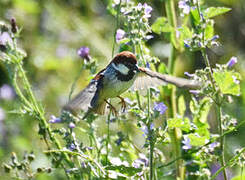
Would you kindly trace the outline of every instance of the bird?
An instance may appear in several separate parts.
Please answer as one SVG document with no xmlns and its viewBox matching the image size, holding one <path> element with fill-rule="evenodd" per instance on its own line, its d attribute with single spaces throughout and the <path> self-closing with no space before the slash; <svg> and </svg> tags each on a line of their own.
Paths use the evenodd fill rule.
<svg viewBox="0 0 245 180">
<path fill-rule="evenodd" d="M 105 114 L 106 104 L 110 106 L 113 114 L 117 115 L 117 112 L 115 108 L 108 100 L 112 98 L 120 98 L 122 106 L 122 110 L 126 108 L 126 104 L 124 98 L 120 95 L 129 89 L 138 90 L 148 88 L 152 86 L 158 86 L 163 84 L 170 83 L 182 88 L 198 88 L 200 85 L 192 80 L 177 77 L 152 71 L 148 68 L 139 67 L 137 63 L 137 58 L 132 52 L 128 51 L 123 51 L 116 55 L 108 65 L 103 69 L 95 75 L 95 76 L 85 88 L 81 91 L 63 107 L 63 110 L 71 112 L 72 114 L 76 114 L 80 111 L 86 112 L 86 114 L 92 112 L 101 115 Z"/>
</svg>

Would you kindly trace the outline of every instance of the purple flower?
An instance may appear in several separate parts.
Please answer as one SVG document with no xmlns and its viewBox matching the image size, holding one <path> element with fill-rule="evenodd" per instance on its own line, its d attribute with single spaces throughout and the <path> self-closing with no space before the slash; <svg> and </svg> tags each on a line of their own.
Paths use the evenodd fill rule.
<svg viewBox="0 0 245 180">
<path fill-rule="evenodd" d="M 146 18 L 150 18 L 151 16 L 151 14 L 150 14 L 152 10 L 152 7 L 148 5 L 146 4 L 148 3 L 144 3 L 143 8 L 144 6 L 144 15 L 145 13 L 144 17 Z"/>
<path fill-rule="evenodd" d="M 178 5 L 179 9 L 182 9 L 184 15 L 185 14 L 189 14 L 190 10 L 190 7 L 188 3 L 188 0 L 183 0 L 179 1 Z"/>
<path fill-rule="evenodd" d="M 69 123 L 69 128 L 73 129 L 74 128 L 76 127 L 74 123 L 72 122 Z"/>
<path fill-rule="evenodd" d="M 51 115 L 50 118 L 49 123 L 61 123 L 62 122 L 61 118 L 57 117 L 53 115 Z"/>
<path fill-rule="evenodd" d="M 229 69 L 230 68 L 235 64 L 237 63 L 237 57 L 233 57 L 235 56 L 231 57 L 231 58 L 226 65 Z"/>
<path fill-rule="evenodd" d="M 190 93 L 194 95 L 196 95 L 200 94 L 200 90 L 189 90 Z"/>
<path fill-rule="evenodd" d="M 90 59 L 90 54 L 89 56 L 90 49 L 88 47 L 84 46 L 82 47 L 80 47 L 77 52 L 77 53 L 80 57 L 85 59 L 89 61 Z"/>
<path fill-rule="evenodd" d="M 218 39 L 219 37 L 219 35 L 216 35 L 212 37 L 211 40 L 212 41 L 214 41 Z"/>
<path fill-rule="evenodd" d="M 146 68 L 150 69 L 150 65 L 148 61 L 146 63 Z"/>
<path fill-rule="evenodd" d="M 10 46 L 13 42 L 12 39 L 9 34 L 8 32 L 2 32 L 4 33 L 0 34 L 0 45 L 5 46 L 8 44 L 10 44 Z"/>
<path fill-rule="evenodd" d="M 122 39 L 123 39 L 125 35 L 125 31 L 121 30 L 123 29 L 118 29 L 116 32 L 116 42 L 118 42 Z"/>
<path fill-rule="evenodd" d="M 142 128 L 140 128 L 144 134 L 143 135 L 145 138 L 148 134 L 148 127 L 144 125 Z"/>
<path fill-rule="evenodd" d="M 164 114 L 167 109 L 167 107 L 163 102 L 157 103 L 155 101 L 154 106 L 154 110 L 160 112 L 160 114 Z"/>
<path fill-rule="evenodd" d="M 195 76 L 193 75 L 195 74 L 191 74 L 188 72 L 184 72 L 184 75 L 190 78 Z"/>
<path fill-rule="evenodd" d="M 12 87 L 6 84 L 4 84 L 0 89 L 0 99 L 8 100 L 12 100 L 15 96 L 15 93 Z"/>
<path fill-rule="evenodd" d="M 190 48 L 191 47 L 188 43 L 184 41 L 184 45 L 186 48 Z"/>
<path fill-rule="evenodd" d="M 184 136 L 184 140 L 182 142 L 183 144 L 182 148 L 185 150 L 191 149 L 192 146 L 191 146 L 189 137 L 188 136 Z"/>
<path fill-rule="evenodd" d="M 73 143 L 71 143 L 68 148 L 69 150 L 74 151 L 76 148 L 75 144 Z"/>
<path fill-rule="evenodd" d="M 6 116 L 4 111 L 0 106 L 0 121 L 4 120 Z"/>
</svg>

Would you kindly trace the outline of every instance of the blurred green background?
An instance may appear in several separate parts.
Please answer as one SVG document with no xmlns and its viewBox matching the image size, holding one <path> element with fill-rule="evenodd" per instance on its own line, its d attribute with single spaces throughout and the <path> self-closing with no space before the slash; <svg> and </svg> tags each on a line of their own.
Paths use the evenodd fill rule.
<svg viewBox="0 0 245 180">
<path fill-rule="evenodd" d="M 51 1 L 47 0 L 0 0 L 0 21 L 9 21 L 10 18 L 15 17 L 18 26 L 23 28 L 19 43 L 28 55 L 24 63 L 28 76 L 33 86 L 34 91 L 39 100 L 43 102 L 48 117 L 52 114 L 58 115 L 61 107 L 67 102 L 71 85 L 80 68 L 82 59 L 77 54 L 77 49 L 82 46 L 88 46 L 90 49 L 90 54 L 98 60 L 99 70 L 108 63 L 111 57 L 116 22 L 114 17 L 110 15 L 106 8 L 109 0 L 55 0 Z M 41 152 L 46 148 L 43 142 L 38 135 L 38 130 L 37 121 L 30 118 L 18 116 L 9 112 L 19 107 L 19 103 L 15 97 L 13 100 L 6 100 L 0 99 L 0 107 L 5 113 L 5 117 L 0 119 L 0 163 L 9 160 L 11 151 L 14 151 L 21 155 L 26 151 L 34 150 L 37 157 L 36 166 L 41 166 L 47 164 L 47 159 Z M 222 16 L 215 18 L 215 26 L 216 32 L 220 37 L 221 46 L 209 51 L 210 58 L 213 65 L 216 63 L 226 63 L 231 56 L 238 56 L 238 63 L 234 67 L 245 77 L 245 0 L 207 0 L 206 3 L 211 6 L 222 6 L 231 7 L 232 11 Z M 193 72 L 195 69 L 204 67 L 204 64 L 199 53 L 184 53 L 179 56 L 177 64 L 178 76 L 183 76 L 184 71 Z M 153 34 L 155 38 L 149 41 L 148 44 L 152 54 L 159 57 L 162 61 L 167 62 L 169 51 L 169 47 L 168 43 L 163 36 Z M 237 118 L 238 122 L 244 120 L 245 114 L 245 83 L 241 81 L 242 93 L 240 97 L 235 97 L 232 105 L 226 105 L 227 112 Z M 245 126 L 228 136 L 227 141 L 227 157 L 230 157 L 235 148 L 241 147 L 245 147 Z M 153 7 L 152 16 L 150 20 L 151 25 L 157 17 L 165 15 L 164 0 L 139 1 L 146 2 Z M 84 87 L 89 81 L 89 72 L 84 71 L 79 79 L 75 93 Z M 0 88 L 5 84 L 10 84 L 5 67 L 0 66 Z M 216 128 L 211 124 L 211 128 Z"/>
</svg>

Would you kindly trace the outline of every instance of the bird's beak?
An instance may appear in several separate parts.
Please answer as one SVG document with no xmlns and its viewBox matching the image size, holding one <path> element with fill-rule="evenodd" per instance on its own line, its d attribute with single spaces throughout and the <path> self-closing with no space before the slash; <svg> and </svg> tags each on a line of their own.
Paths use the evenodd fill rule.
<svg viewBox="0 0 245 180">
<path fill-rule="evenodd" d="M 135 73 L 140 72 L 138 65 L 136 64 L 134 67 L 134 71 Z"/>
</svg>

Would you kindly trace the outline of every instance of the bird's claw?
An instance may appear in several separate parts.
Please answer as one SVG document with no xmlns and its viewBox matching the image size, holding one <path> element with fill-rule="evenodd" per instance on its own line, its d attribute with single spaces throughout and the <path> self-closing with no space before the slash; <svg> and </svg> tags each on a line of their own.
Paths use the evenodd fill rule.
<svg viewBox="0 0 245 180">
<path fill-rule="evenodd" d="M 116 109 L 112 104 L 105 100 L 106 102 L 110 107 L 112 114 L 116 117 L 118 117 L 118 113 Z"/>
<path fill-rule="evenodd" d="M 126 109 L 126 103 L 124 99 L 125 98 L 123 98 L 119 96 L 116 97 L 120 98 L 121 102 L 118 103 L 121 104 L 121 108 L 124 113 Z"/>
</svg>

